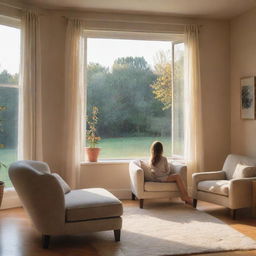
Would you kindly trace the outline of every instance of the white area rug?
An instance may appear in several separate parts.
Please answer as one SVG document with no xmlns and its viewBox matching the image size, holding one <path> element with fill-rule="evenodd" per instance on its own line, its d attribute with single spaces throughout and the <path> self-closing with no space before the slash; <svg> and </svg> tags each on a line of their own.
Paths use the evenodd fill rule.
<svg viewBox="0 0 256 256">
<path fill-rule="evenodd" d="M 168 255 L 176 255 L 196 253 L 215 252 L 237 250 L 245 250 L 256 249 L 256 241 L 240 233 L 216 218 L 206 213 L 194 209 L 181 203 L 164 203 L 147 204 L 146 209 L 139 209 L 138 206 L 124 207 L 123 226 L 121 236 L 121 242 L 117 243 L 113 242 L 113 232 L 100 232 L 95 235 L 93 245 L 102 256 L 145 256 Z"/>
</svg>

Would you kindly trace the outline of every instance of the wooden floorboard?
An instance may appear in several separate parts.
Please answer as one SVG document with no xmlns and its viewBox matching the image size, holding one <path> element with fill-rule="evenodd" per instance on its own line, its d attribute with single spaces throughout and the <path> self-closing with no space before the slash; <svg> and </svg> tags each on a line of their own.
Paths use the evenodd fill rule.
<svg viewBox="0 0 256 256">
<path fill-rule="evenodd" d="M 48 251 L 41 248 L 41 235 L 34 229 L 30 219 L 22 208 L 16 208 L 14 209 L 4 210 L 0 211 L 0 256 L 77 256 L 99 256 L 95 248 L 82 236 L 68 236 L 54 237 L 52 241 L 52 245 Z M 223 207 L 203 202 L 198 202 L 198 210 L 204 211 L 220 219 L 235 229 L 248 236 L 256 240 L 256 219 L 251 217 L 249 210 L 240 210 L 237 216 L 237 220 L 232 220 L 227 209 Z M 241 255 L 256 256 L 256 250 L 252 251 L 241 251 L 217 253 L 200 254 L 200 256 L 225 256 L 232 255 L 236 256 Z M 125 200 L 123 202 L 125 207 L 126 206 L 138 204 L 138 201 Z"/>
</svg>

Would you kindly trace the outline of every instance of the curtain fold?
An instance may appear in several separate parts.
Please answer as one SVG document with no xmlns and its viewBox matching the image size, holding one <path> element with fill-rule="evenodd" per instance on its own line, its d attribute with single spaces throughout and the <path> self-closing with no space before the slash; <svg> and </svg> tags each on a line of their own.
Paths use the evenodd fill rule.
<svg viewBox="0 0 256 256">
<path fill-rule="evenodd" d="M 199 25 L 186 25 L 185 30 L 185 159 L 187 164 L 188 170 L 188 182 L 190 187 L 191 181 L 192 173 L 197 172 L 203 171 L 204 165 L 203 139 L 202 116 L 202 97 L 200 75 L 200 67 L 199 44 Z"/>
<path fill-rule="evenodd" d="M 43 160 L 42 143 L 42 104 L 41 81 L 41 68 L 40 41 L 39 18 L 37 12 L 28 10 L 22 15 L 21 30 L 21 55 L 20 78 L 19 115 L 19 142 L 18 155 L 19 159 Z"/>
<path fill-rule="evenodd" d="M 83 121 L 85 117 L 84 114 L 85 99 L 84 80 L 85 61 L 84 48 L 85 41 L 83 35 L 83 22 L 75 19 L 68 19 L 66 38 L 65 81 L 65 120 L 64 135 L 65 145 L 63 149 L 64 153 L 65 166 L 63 175 L 65 179 L 73 189 L 79 187 L 80 164 L 82 160 L 83 134 Z"/>
</svg>

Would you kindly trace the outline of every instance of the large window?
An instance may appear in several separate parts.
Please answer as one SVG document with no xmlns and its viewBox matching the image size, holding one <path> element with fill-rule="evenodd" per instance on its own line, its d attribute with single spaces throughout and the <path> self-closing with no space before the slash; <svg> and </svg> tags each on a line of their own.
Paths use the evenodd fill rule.
<svg viewBox="0 0 256 256">
<path fill-rule="evenodd" d="M 174 42 L 170 40 L 154 40 L 154 38 L 149 40 L 140 40 L 101 38 L 87 37 L 87 114 L 90 114 L 93 106 L 97 106 L 99 110 L 98 135 L 102 138 L 98 146 L 102 148 L 100 155 L 100 159 L 120 159 L 145 158 L 149 156 L 149 147 L 153 141 L 158 140 L 164 144 L 164 154 L 169 157 L 176 155 L 182 156 L 184 145 L 183 112 L 183 105 L 184 101 L 183 96 L 184 81 L 183 77 L 184 47 L 183 43 Z"/>
<path fill-rule="evenodd" d="M 13 27 L 4 25 L 0 25 L 0 97 L 0 161 L 5 163 L 7 166 L 11 163 L 17 160 L 18 132 L 18 104 L 19 94 L 18 81 L 19 75 L 20 53 L 20 29 Z M 0 180 L 5 182 L 6 187 L 10 187 L 11 183 L 9 179 L 7 169 L 3 168 L 0 171 Z"/>
</svg>

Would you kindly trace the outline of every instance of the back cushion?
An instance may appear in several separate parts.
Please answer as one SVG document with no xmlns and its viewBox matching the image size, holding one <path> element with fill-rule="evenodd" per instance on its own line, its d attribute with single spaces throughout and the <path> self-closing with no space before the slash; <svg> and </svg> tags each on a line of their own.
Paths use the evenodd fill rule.
<svg viewBox="0 0 256 256">
<path fill-rule="evenodd" d="M 226 159 L 224 164 L 223 169 L 226 173 L 226 176 L 228 180 L 232 179 L 235 171 L 238 164 L 250 166 L 256 166 L 256 159 L 247 157 L 245 156 L 230 154 Z"/>
<path fill-rule="evenodd" d="M 71 190 L 71 189 L 68 184 L 64 181 L 60 175 L 56 173 L 52 173 L 52 175 L 56 178 L 62 189 L 64 194 L 66 194 L 70 192 Z"/>
</svg>

